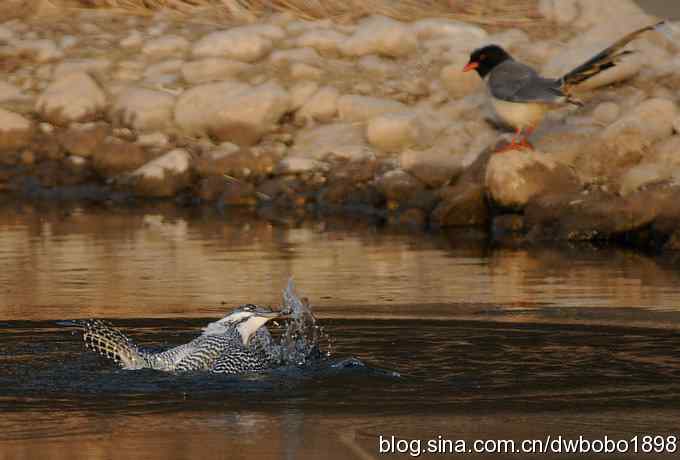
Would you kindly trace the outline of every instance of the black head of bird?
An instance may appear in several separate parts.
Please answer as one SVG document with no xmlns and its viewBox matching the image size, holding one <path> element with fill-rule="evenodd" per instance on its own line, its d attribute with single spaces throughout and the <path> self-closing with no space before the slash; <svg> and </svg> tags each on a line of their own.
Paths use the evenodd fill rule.
<svg viewBox="0 0 680 460">
<path fill-rule="evenodd" d="M 463 70 L 465 72 L 472 70 L 476 70 L 480 77 L 483 78 L 495 67 L 505 61 L 512 58 L 503 48 L 497 45 L 488 45 L 475 50 L 471 53 L 469 61 L 466 65 Z"/>
</svg>

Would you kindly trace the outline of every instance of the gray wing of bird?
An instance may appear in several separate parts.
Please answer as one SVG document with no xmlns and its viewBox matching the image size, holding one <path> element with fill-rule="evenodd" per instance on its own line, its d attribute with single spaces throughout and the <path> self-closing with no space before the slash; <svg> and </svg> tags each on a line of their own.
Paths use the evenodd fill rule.
<svg viewBox="0 0 680 460">
<path fill-rule="evenodd" d="M 488 85 L 491 95 L 498 99 L 510 102 L 532 102 L 555 103 L 564 102 L 565 94 L 561 91 L 559 82 L 554 79 L 543 78 L 531 67 L 513 60 L 507 60 L 495 67 L 489 75 Z"/>
</svg>

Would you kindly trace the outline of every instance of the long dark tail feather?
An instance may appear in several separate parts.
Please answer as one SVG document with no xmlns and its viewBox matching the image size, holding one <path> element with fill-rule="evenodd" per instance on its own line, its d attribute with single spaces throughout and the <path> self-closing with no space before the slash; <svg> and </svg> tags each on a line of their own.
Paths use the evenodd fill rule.
<svg viewBox="0 0 680 460">
<path fill-rule="evenodd" d="M 564 91 L 568 91 L 571 87 L 575 86 L 591 78 L 605 70 L 615 66 L 623 56 L 633 53 L 633 51 L 626 50 L 622 50 L 623 47 L 643 33 L 649 31 L 656 29 L 665 23 L 665 20 L 660 22 L 640 29 L 630 33 L 619 40 L 587 61 L 572 70 L 559 79 L 561 86 Z"/>
<path fill-rule="evenodd" d="M 81 330 L 83 334 L 83 338 L 86 348 L 94 351 L 116 362 L 122 367 L 126 369 L 138 369 L 144 367 L 144 359 L 138 347 L 129 337 L 109 323 L 98 319 L 60 321 L 58 324 L 71 327 L 75 327 Z"/>
</svg>

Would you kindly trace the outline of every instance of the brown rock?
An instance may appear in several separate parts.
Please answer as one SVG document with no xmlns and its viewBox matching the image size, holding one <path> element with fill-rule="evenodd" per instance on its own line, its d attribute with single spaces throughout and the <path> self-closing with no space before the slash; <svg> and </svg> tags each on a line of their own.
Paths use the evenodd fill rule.
<svg viewBox="0 0 680 460">
<path fill-rule="evenodd" d="M 84 125 L 75 125 L 71 127 L 65 132 L 61 132 L 58 136 L 58 140 L 65 150 L 73 155 L 84 157 L 91 157 L 97 150 L 109 133 L 109 129 L 107 125 L 103 124 L 88 124 Z"/>
<path fill-rule="evenodd" d="M 457 178 L 462 172 L 464 168 L 463 163 L 463 159 L 464 155 L 458 155 L 442 149 L 436 148 L 421 151 L 408 150 L 403 153 L 400 158 L 401 167 L 424 183 L 431 187 L 439 187 Z"/>
<path fill-rule="evenodd" d="M 225 179 L 223 176 L 214 175 L 203 178 L 198 185 L 197 195 L 204 201 L 219 201 L 225 205 L 236 206 L 248 206 L 256 204 L 257 200 L 255 196 L 254 187 L 250 184 L 245 182 Z"/>
<path fill-rule="evenodd" d="M 212 175 L 227 175 L 238 179 L 242 179 L 265 176 L 271 173 L 278 162 L 280 158 L 276 153 L 270 149 L 246 148 L 239 148 L 232 144 L 234 148 L 223 148 L 210 152 L 198 158 L 195 163 L 195 167 L 198 174 L 204 177 Z"/>
<path fill-rule="evenodd" d="M 437 227 L 457 227 L 486 225 L 490 219 L 484 184 L 484 180 L 488 163 L 495 147 L 484 150 L 476 159 L 463 173 L 456 183 L 452 186 L 442 188 L 439 195 L 441 199 L 431 214 L 430 222 Z"/>
<path fill-rule="evenodd" d="M 257 187 L 257 195 L 261 198 L 279 205 L 291 207 L 296 206 L 301 206 L 305 204 L 307 200 L 305 193 L 306 187 L 305 183 L 299 178 L 295 176 L 281 176 L 265 181 Z"/>
<path fill-rule="evenodd" d="M 36 155 L 36 159 L 60 160 L 65 156 L 65 152 L 55 137 L 47 134 L 38 134 L 32 142 L 32 149 Z"/>
<path fill-rule="evenodd" d="M 414 228 L 422 228 L 426 226 L 427 220 L 427 214 L 422 209 L 414 208 L 410 208 L 405 210 L 399 214 L 398 223 L 399 225 Z"/>
<path fill-rule="evenodd" d="M 576 192 L 544 195 L 531 200 L 525 209 L 526 223 L 531 239 L 553 239 L 576 240 L 606 239 L 616 235 L 637 230 L 651 224 L 675 198 L 671 188 L 659 186 L 637 192 L 624 197 L 601 191 L 592 191 L 588 193 Z"/>
<path fill-rule="evenodd" d="M 365 182 L 373 179 L 378 169 L 378 164 L 375 158 L 365 158 L 355 161 L 341 161 L 330 170 L 329 177 L 329 181 L 340 180 L 345 180 L 351 183 Z"/>
<path fill-rule="evenodd" d="M 114 177 L 124 173 L 133 171 L 140 167 L 152 159 L 152 155 L 148 153 L 140 146 L 136 144 L 115 138 L 108 138 L 94 151 L 93 160 L 93 166 L 96 172 L 104 177 Z"/>
<path fill-rule="evenodd" d="M 395 169 L 386 173 L 378 179 L 377 184 L 378 188 L 386 196 L 388 200 L 396 204 L 406 202 L 415 197 L 424 188 L 423 184 L 411 175 L 400 169 Z"/>
<path fill-rule="evenodd" d="M 554 160 L 545 154 L 535 151 L 520 150 L 494 154 L 487 165 L 485 180 L 485 185 L 490 198 L 500 207 L 519 209 L 523 208 L 531 198 L 546 193 L 553 193 L 574 191 L 580 189 L 580 182 L 571 168 Z"/>
<path fill-rule="evenodd" d="M 494 237 L 501 237 L 508 234 L 522 233 L 525 229 L 525 225 L 524 216 L 517 214 L 505 214 L 494 217 L 492 226 Z"/>
<path fill-rule="evenodd" d="M 431 220 L 435 226 L 442 227 L 453 227 L 476 226 L 486 225 L 489 220 L 489 210 L 486 202 L 484 186 L 480 184 L 472 181 L 460 181 L 454 186 L 444 188 L 441 194 L 442 199 L 432 212 Z"/>
<path fill-rule="evenodd" d="M 0 151 L 16 150 L 25 147 L 31 142 L 34 131 L 34 126 L 32 122 L 19 114 L 5 110 L 0 108 Z"/>
<path fill-rule="evenodd" d="M 170 197 L 175 195 L 181 190 L 189 186 L 192 178 L 191 161 L 191 155 L 185 149 L 175 149 L 147 163 L 129 174 L 127 178 L 131 183 L 136 194 L 141 196 L 152 197 Z"/>
</svg>

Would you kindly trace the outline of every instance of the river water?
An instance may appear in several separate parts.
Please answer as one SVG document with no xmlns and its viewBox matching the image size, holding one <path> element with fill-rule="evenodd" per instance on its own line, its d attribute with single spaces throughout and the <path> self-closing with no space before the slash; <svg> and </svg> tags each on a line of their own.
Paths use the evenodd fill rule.
<svg viewBox="0 0 680 460">
<path fill-rule="evenodd" d="M 0 459 L 46 458 L 91 459 L 125 458 L 154 459 L 207 458 L 378 459 L 381 437 L 425 442 L 431 439 L 543 439 L 547 437 L 632 439 L 635 435 L 680 435 L 680 274 L 674 261 L 620 249 L 586 246 L 496 249 L 476 232 L 426 234 L 384 229 L 374 223 L 344 218 L 273 222 L 238 214 L 150 205 L 144 208 L 4 204 L 0 214 Z M 163 347 L 188 341 L 206 324 L 243 302 L 279 305 L 281 292 L 292 275 L 300 294 L 308 297 L 321 324 L 332 338 L 332 361 L 321 366 L 240 378 L 206 375 L 173 375 L 152 371 L 124 371 L 83 348 L 79 337 L 55 322 L 68 318 L 107 317 L 144 345 Z M 501 458 L 505 456 L 479 454 L 475 458 Z"/>
</svg>

